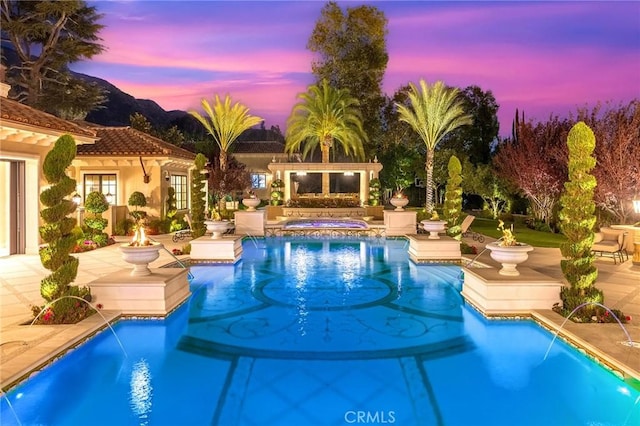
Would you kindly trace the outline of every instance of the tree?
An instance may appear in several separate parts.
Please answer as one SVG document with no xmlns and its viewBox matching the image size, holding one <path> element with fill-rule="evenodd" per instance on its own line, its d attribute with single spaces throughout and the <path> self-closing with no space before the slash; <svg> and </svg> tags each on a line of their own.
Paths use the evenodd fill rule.
<svg viewBox="0 0 640 426">
<path fill-rule="evenodd" d="M 463 189 L 468 193 L 479 195 L 483 200 L 488 208 L 491 212 L 493 218 L 497 219 L 499 214 L 503 211 L 509 200 L 510 192 L 505 182 L 497 174 L 491 165 L 487 164 L 479 164 L 474 167 L 465 169 L 466 171 L 465 175 L 470 178 L 464 180 Z"/>
<path fill-rule="evenodd" d="M 499 123 L 497 118 L 497 114 L 499 107 L 491 91 L 484 92 L 479 86 L 468 86 L 461 93 L 464 102 L 463 109 L 473 117 L 473 126 L 464 126 L 454 130 L 447 136 L 444 145 L 455 150 L 458 155 L 463 154 L 475 165 L 480 163 L 485 164 L 489 163 L 491 159 L 491 150 L 492 146 L 497 140 L 499 129 Z"/>
<path fill-rule="evenodd" d="M 299 101 L 293 108 L 287 122 L 285 151 L 291 153 L 298 151 L 302 148 L 302 154 L 304 158 L 319 146 L 321 150 L 323 163 L 329 163 L 329 152 L 336 141 L 347 156 L 352 155 L 357 159 L 364 160 L 363 140 L 367 139 L 362 127 L 361 115 L 358 109 L 358 101 L 350 95 L 348 91 L 330 86 L 327 80 L 323 80 L 322 85 L 310 85 L 307 91 L 298 95 Z M 323 195 L 329 193 L 329 177 L 328 173 L 323 173 L 322 184 Z"/>
<path fill-rule="evenodd" d="M 458 158 L 455 155 L 450 157 L 448 164 L 448 173 L 449 177 L 446 188 L 443 216 L 447 223 L 447 235 L 461 241 L 462 230 L 460 225 L 461 221 L 462 207 L 462 166 Z"/>
<path fill-rule="evenodd" d="M 62 1 L 28 1 L 2 0 L 1 9 L 1 21 L 3 40 L 11 43 L 20 60 L 20 65 L 14 67 L 9 71 L 16 71 L 15 80 L 10 82 L 18 89 L 17 99 L 32 106 L 38 106 L 42 101 L 44 87 L 48 87 L 49 83 L 64 83 L 66 67 L 71 63 L 90 58 L 102 52 L 104 48 L 100 43 L 99 32 L 104 26 L 97 22 L 103 17 L 96 12 L 96 7 L 87 6 L 85 2 L 76 0 Z"/>
<path fill-rule="evenodd" d="M 598 161 L 593 173 L 597 179 L 598 184 L 595 190 L 595 202 L 599 208 L 613 215 L 619 223 L 628 223 L 634 215 L 630 200 L 639 195 L 640 187 L 640 100 L 635 99 L 624 105 L 604 109 L 600 104 L 590 111 L 584 110 L 578 112 L 579 119 L 584 120 L 593 131 L 598 142 L 595 149 L 595 156 Z"/>
<path fill-rule="evenodd" d="M 63 135 L 55 142 L 54 146 L 47 154 L 43 162 L 42 171 L 49 185 L 40 195 L 40 201 L 46 207 L 39 213 L 45 224 L 39 227 L 40 237 L 46 244 L 39 252 L 42 265 L 53 272 L 41 281 L 41 295 L 49 303 L 48 312 L 43 315 L 41 321 L 49 323 L 76 323 L 95 312 L 85 303 L 78 304 L 74 298 L 90 298 L 89 288 L 69 285 L 76 279 L 79 260 L 70 254 L 75 244 L 75 237 L 72 231 L 77 221 L 69 216 L 76 210 L 76 205 L 69 197 L 76 189 L 76 181 L 66 175 L 66 170 L 76 156 L 76 143 L 70 135 Z M 33 313 L 36 317 L 42 312 L 43 307 L 33 306 Z"/>
<path fill-rule="evenodd" d="M 105 107 L 103 105 L 107 98 L 105 92 L 96 82 L 87 82 L 81 79 L 73 77 L 69 72 L 62 72 L 59 81 L 45 81 L 43 88 L 43 95 L 38 101 L 36 107 L 66 120 L 84 120 L 89 112 Z"/>
<path fill-rule="evenodd" d="M 531 120 L 527 123 L 519 122 L 516 131 L 517 135 L 517 141 L 506 140 L 498 146 L 497 152 L 493 159 L 494 166 L 499 175 L 512 184 L 526 197 L 530 200 L 533 214 L 535 218 L 549 224 L 554 220 L 554 214 L 562 188 L 562 183 L 566 174 L 566 146 L 565 142 L 571 123 L 567 120 L 561 120 L 557 117 L 552 117 L 548 122 L 534 124 Z"/>
<path fill-rule="evenodd" d="M 188 112 L 201 123 L 216 142 L 220 150 L 219 157 L 221 171 L 226 171 L 228 152 L 231 146 L 236 140 L 242 132 L 260 123 L 263 119 L 249 114 L 249 109 L 245 106 L 239 103 L 233 104 L 229 95 L 225 96 L 224 102 L 221 101 L 218 95 L 215 95 L 213 109 L 206 99 L 202 99 L 201 104 L 208 117 L 206 118 L 196 111 L 190 111 Z"/>
<path fill-rule="evenodd" d="M 568 180 L 564 185 L 564 191 L 560 199 L 562 208 L 559 215 L 561 232 L 567 237 L 567 242 L 560 245 L 561 252 L 565 259 L 561 260 L 561 269 L 570 286 L 562 289 L 563 309 L 568 313 L 584 302 L 603 302 L 602 292 L 594 287 L 598 271 L 593 265 L 594 256 L 591 250 L 594 238 L 593 228 L 596 221 L 594 195 L 594 191 L 597 184 L 596 179 L 590 172 L 596 166 L 596 160 L 592 155 L 596 145 L 596 139 L 590 128 L 582 121 L 573 126 L 568 135 L 567 142 L 569 155 L 568 162 Z"/>
<path fill-rule="evenodd" d="M 130 127 L 150 135 L 154 135 L 154 130 L 152 125 L 147 118 L 142 114 L 138 112 L 135 112 L 129 116 L 130 123 Z"/>
<path fill-rule="evenodd" d="M 401 120 L 409 124 L 419 135 L 427 147 L 426 162 L 427 179 L 426 184 L 426 209 L 429 214 L 434 209 L 433 196 L 433 183 L 432 178 L 435 148 L 447 133 L 461 126 L 472 124 L 472 117 L 464 112 L 462 100 L 458 97 L 459 91 L 454 88 L 447 88 L 442 81 L 438 81 L 430 87 L 424 80 L 420 80 L 420 90 L 411 82 L 408 94 L 410 102 L 410 107 L 396 103 Z"/>
<path fill-rule="evenodd" d="M 244 164 L 240 163 L 232 156 L 229 156 L 227 170 L 223 171 L 218 168 L 212 170 L 209 180 L 211 206 L 210 207 L 213 212 L 213 217 L 220 218 L 221 214 L 219 207 L 221 202 L 227 195 L 237 191 L 242 192 L 251 187 L 251 176 Z"/>
<path fill-rule="evenodd" d="M 347 7 L 344 13 L 335 2 L 328 2 L 324 7 L 307 44 L 307 48 L 318 56 L 312 63 L 312 71 L 316 77 L 316 83 L 320 85 L 323 80 L 327 80 L 332 87 L 339 89 L 347 89 L 358 101 L 362 114 L 363 128 L 367 137 L 363 143 L 374 142 L 374 138 L 380 134 L 381 126 L 379 113 L 383 103 L 382 82 L 388 61 L 388 55 L 386 46 L 387 20 L 382 11 L 372 6 Z M 366 153 L 371 156 L 375 146 L 366 146 Z"/>
</svg>

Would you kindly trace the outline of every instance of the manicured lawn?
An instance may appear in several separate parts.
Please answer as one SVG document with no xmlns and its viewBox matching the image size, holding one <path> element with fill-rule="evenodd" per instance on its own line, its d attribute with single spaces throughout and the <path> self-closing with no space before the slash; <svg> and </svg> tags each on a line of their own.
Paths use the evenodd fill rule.
<svg viewBox="0 0 640 426">
<path fill-rule="evenodd" d="M 566 241 L 565 235 L 538 231 L 533 230 L 520 223 L 514 224 L 514 234 L 518 242 L 528 243 L 533 246 L 558 248 L 561 243 Z M 471 226 L 471 230 L 494 238 L 498 238 L 502 236 L 501 232 L 497 230 L 498 222 L 497 220 L 476 217 Z M 505 222 L 505 228 L 511 227 L 511 223 Z"/>
</svg>

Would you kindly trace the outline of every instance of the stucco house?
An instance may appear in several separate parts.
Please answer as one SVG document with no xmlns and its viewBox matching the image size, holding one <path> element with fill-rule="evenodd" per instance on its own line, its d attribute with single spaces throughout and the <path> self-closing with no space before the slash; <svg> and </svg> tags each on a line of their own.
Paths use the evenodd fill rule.
<svg viewBox="0 0 640 426">
<path fill-rule="evenodd" d="M 103 216 L 107 218 L 111 226 L 126 218 L 128 213 L 127 203 L 131 194 L 136 191 L 144 193 L 147 203 L 145 209 L 150 217 L 162 218 L 166 215 L 168 188 L 174 187 L 178 211 L 183 213 L 188 210 L 190 203 L 190 171 L 194 166 L 195 154 L 138 130 L 128 127 L 107 127 L 88 123 L 84 124 L 96 134 L 96 143 L 79 146 L 76 158 L 72 164 L 71 171 L 78 184 L 78 193 L 81 197 L 80 206 L 90 192 L 99 191 L 106 195 L 112 207 Z M 109 233 L 112 228 L 108 228 L 105 232 Z"/>
<path fill-rule="evenodd" d="M 39 213 L 41 209 L 39 194 L 47 182 L 42 173 L 42 164 L 45 157 L 57 139 L 64 134 L 70 134 L 79 146 L 94 143 L 97 137 L 95 131 L 84 128 L 76 124 L 43 112 L 7 98 L 10 86 L 0 81 L 0 256 L 15 254 L 37 254 L 40 241 L 38 227 L 40 223 Z"/>
<path fill-rule="evenodd" d="M 76 191 L 80 198 L 77 218 L 81 220 L 83 216 L 83 203 L 90 191 L 100 191 L 106 195 L 111 204 L 110 209 L 102 215 L 110 221 L 105 232 L 111 233 L 117 221 L 126 218 L 128 214 L 127 202 L 131 192 L 140 191 L 147 197 L 146 211 L 153 217 L 163 217 L 166 212 L 166 202 L 169 185 L 176 189 L 177 207 L 184 212 L 190 207 L 190 172 L 196 154 L 129 127 L 106 127 L 84 122 L 80 123 L 68 121 L 7 98 L 10 86 L 0 80 L 0 256 L 19 254 L 37 254 L 41 242 L 38 229 L 41 224 L 40 213 L 42 206 L 39 200 L 40 191 L 48 184 L 42 173 L 42 165 L 45 157 L 57 139 L 64 134 L 72 135 L 77 144 L 77 155 L 68 171 L 69 175 L 77 181 Z"/>
</svg>

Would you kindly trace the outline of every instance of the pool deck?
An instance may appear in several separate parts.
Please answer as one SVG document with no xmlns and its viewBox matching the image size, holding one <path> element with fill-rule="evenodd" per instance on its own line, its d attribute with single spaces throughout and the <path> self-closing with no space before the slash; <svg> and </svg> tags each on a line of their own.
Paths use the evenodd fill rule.
<svg viewBox="0 0 640 426">
<path fill-rule="evenodd" d="M 29 306 L 45 304 L 40 295 L 40 280 L 49 273 L 41 264 L 38 255 L 15 255 L 0 259 L 0 391 L 5 391 L 44 366 L 52 359 L 104 326 L 105 322 L 98 314 L 76 325 L 43 325 L 26 326 L 32 319 Z M 628 337 L 618 324 L 577 324 L 569 321 L 562 327 L 570 334 L 570 338 L 587 347 L 590 353 L 626 378 L 632 377 L 640 381 L 640 347 L 629 347 L 622 344 Z M 612 258 L 597 258 L 595 263 L 599 271 L 597 287 L 604 291 L 606 307 L 619 309 L 632 318 L 624 327 L 634 342 L 640 342 L 640 270 L 635 270 L 630 260 L 614 265 Z M 121 259 L 120 252 L 117 244 L 77 255 L 80 259 L 80 266 L 75 284 L 83 285 L 113 272 L 132 267 Z M 561 257 L 559 249 L 545 248 L 534 248 L 525 266 L 564 282 L 559 265 Z M 551 328 L 561 326 L 565 319 L 549 309 L 535 312 L 534 316 Z M 189 240 L 173 243 L 169 234 L 152 237 L 170 250 L 182 247 Z M 161 250 L 159 259 L 152 263 L 150 267 L 158 267 L 175 261 L 167 252 Z M 477 260 L 490 266 L 498 266 L 485 251 Z M 101 314 L 109 321 L 120 316 L 120 312 L 101 310 Z M 483 245 L 466 238 L 469 244 L 481 248 L 492 239 L 488 238 Z"/>
</svg>

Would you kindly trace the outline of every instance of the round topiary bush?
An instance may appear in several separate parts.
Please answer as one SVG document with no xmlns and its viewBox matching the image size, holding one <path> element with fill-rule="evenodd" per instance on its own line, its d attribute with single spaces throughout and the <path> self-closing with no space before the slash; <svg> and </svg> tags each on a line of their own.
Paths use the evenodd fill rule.
<svg viewBox="0 0 640 426">
<path fill-rule="evenodd" d="M 108 242 L 108 235 L 102 231 L 107 227 L 108 220 L 102 217 L 102 213 L 108 210 L 109 204 L 104 194 L 95 191 L 88 194 L 85 201 L 85 210 L 91 214 L 91 215 L 85 218 L 84 221 L 85 226 L 91 229 L 90 239 L 100 247 L 106 246 Z"/>
<path fill-rule="evenodd" d="M 145 195 L 138 191 L 134 191 L 130 196 L 128 201 L 128 205 L 134 207 L 134 211 L 129 214 L 138 222 L 146 218 L 147 214 L 146 212 L 138 209 L 138 207 L 145 207 L 147 204 Z"/>
</svg>

